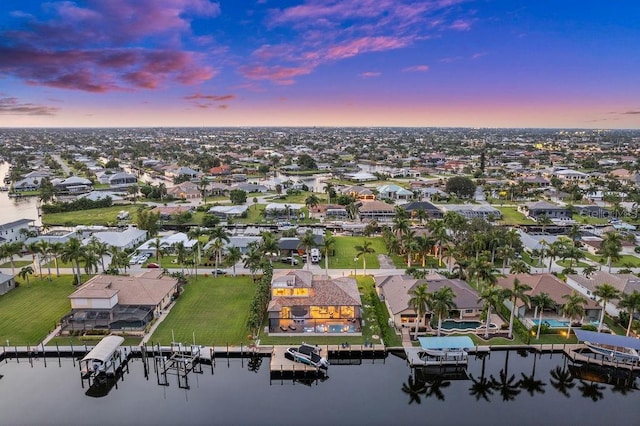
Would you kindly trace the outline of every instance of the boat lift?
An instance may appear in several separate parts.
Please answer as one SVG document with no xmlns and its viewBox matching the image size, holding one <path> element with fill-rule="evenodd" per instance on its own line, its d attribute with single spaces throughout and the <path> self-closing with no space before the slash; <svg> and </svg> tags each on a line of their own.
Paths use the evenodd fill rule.
<svg viewBox="0 0 640 426">
<path fill-rule="evenodd" d="M 181 343 L 176 343 L 172 342 L 169 357 L 163 354 L 162 350 L 158 350 L 160 354 L 155 356 L 154 361 L 154 368 L 157 377 L 158 385 L 169 386 L 168 374 L 176 375 L 178 378 L 178 386 L 182 389 L 189 389 L 188 375 L 192 372 L 199 374 L 203 374 L 202 366 L 200 362 L 201 349 L 199 345 L 194 345 L 186 346 Z"/>
</svg>

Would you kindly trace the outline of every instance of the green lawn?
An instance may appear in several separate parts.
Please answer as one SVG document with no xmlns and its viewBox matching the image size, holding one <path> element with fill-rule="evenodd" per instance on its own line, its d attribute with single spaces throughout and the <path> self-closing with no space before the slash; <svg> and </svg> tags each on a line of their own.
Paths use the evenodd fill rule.
<svg viewBox="0 0 640 426">
<path fill-rule="evenodd" d="M 68 212 L 43 214 L 42 218 L 43 224 L 51 226 L 64 226 L 87 225 L 102 225 L 113 224 L 118 223 L 117 216 L 120 211 L 128 211 L 133 218 L 140 205 L 115 205 L 108 207 Z"/>
<path fill-rule="evenodd" d="M 29 260 L 14 260 L 14 266 L 16 269 L 16 273 L 18 273 L 20 268 L 24 267 L 25 266 L 34 264 L 33 263 L 33 262 Z M 11 268 L 11 262 L 5 262 L 7 263 L 0 264 L 0 268 Z"/>
<path fill-rule="evenodd" d="M 570 266 L 574 268 L 576 267 L 583 268 L 587 266 L 588 266 L 588 264 L 584 262 L 578 262 L 577 267 L 575 260 L 561 260 L 556 262 L 557 264 L 558 265 L 564 268 L 570 267 Z"/>
<path fill-rule="evenodd" d="M 168 316 L 160 325 L 151 337 L 150 342 L 165 344 L 169 344 L 175 337 L 175 341 L 185 343 L 192 342 L 194 333 L 197 344 L 205 345 L 238 345 L 243 342 L 248 343 L 248 331 L 246 326 L 251 303 L 255 290 L 251 277 L 232 277 L 224 277 L 191 279 Z"/>
<path fill-rule="evenodd" d="M 582 216 L 578 214 L 574 214 L 571 218 L 577 222 L 577 223 L 587 225 L 599 225 L 606 224 L 608 223 L 608 219 L 602 218 L 595 218 L 588 216 Z"/>
<path fill-rule="evenodd" d="M 71 307 L 67 296 L 75 290 L 71 283 L 73 278 L 70 274 L 49 280 L 41 280 L 34 276 L 31 277 L 29 286 L 21 281 L 19 287 L 0 297 L 0 344 L 5 344 L 8 339 L 11 345 L 35 345 L 42 341 L 55 327 L 63 315 L 70 311 Z"/>
<path fill-rule="evenodd" d="M 499 222 L 505 225 L 531 224 L 537 223 L 531 219 L 527 218 L 521 213 L 517 211 L 516 207 L 512 207 L 492 206 L 500 210 L 502 214 L 502 218 Z"/>
<path fill-rule="evenodd" d="M 379 254 L 388 254 L 382 237 L 362 237 L 338 236 L 334 238 L 336 240 L 334 256 L 329 256 L 329 269 L 354 269 L 354 259 L 357 253 L 355 246 L 362 246 L 365 240 L 372 242 L 371 246 L 376 252 L 366 255 L 366 262 L 367 270 L 381 268 L 377 256 Z M 363 266 L 363 260 L 358 258 L 357 265 L 358 274 L 362 274 Z"/>
<path fill-rule="evenodd" d="M 622 255 L 620 259 L 616 261 L 612 262 L 612 267 L 629 267 L 633 268 L 640 267 L 640 258 L 632 255 Z M 607 258 L 604 258 L 598 255 L 594 255 L 590 253 L 585 253 L 586 257 L 591 260 L 599 263 L 603 265 L 607 265 Z"/>
</svg>

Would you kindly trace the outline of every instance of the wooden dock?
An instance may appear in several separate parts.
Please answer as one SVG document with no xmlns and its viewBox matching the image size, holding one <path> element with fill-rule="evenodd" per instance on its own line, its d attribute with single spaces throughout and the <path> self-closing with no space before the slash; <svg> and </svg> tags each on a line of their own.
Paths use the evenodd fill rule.
<svg viewBox="0 0 640 426">
<path fill-rule="evenodd" d="M 270 365 L 270 369 L 272 373 L 301 373 L 305 374 L 311 372 L 315 374 L 319 371 L 319 368 L 313 366 L 287 359 L 285 355 L 287 346 L 274 346 L 271 354 Z M 326 357 L 326 354 L 322 355 Z"/>
<path fill-rule="evenodd" d="M 636 363 L 622 362 L 619 360 L 613 361 L 609 360 L 604 357 L 600 358 L 588 356 L 581 353 L 580 350 L 587 347 L 584 345 L 566 345 L 568 346 L 572 346 L 571 348 L 567 347 L 564 351 L 565 355 L 574 362 L 590 365 L 594 365 L 619 369 L 625 369 L 634 372 L 640 372 L 640 364 Z"/>
</svg>

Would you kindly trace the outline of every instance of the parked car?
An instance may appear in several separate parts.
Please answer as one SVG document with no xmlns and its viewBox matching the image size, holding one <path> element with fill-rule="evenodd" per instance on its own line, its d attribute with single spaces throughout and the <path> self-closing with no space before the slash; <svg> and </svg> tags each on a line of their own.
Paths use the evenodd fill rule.
<svg viewBox="0 0 640 426">
<path fill-rule="evenodd" d="M 281 262 L 289 264 L 298 265 L 299 262 L 297 258 L 288 257 L 284 257 L 280 259 Z"/>
<path fill-rule="evenodd" d="M 228 272 L 227 271 L 220 269 L 216 269 L 218 270 L 215 270 L 211 273 L 216 273 L 218 275 L 224 275 Z"/>
<path fill-rule="evenodd" d="M 146 267 L 149 268 L 160 268 L 160 265 L 156 263 L 147 263 Z"/>
</svg>

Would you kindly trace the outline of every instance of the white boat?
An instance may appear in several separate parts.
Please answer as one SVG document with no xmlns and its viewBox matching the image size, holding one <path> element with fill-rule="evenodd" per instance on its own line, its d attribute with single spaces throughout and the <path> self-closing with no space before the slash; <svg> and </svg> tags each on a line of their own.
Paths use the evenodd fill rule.
<svg viewBox="0 0 640 426">
<path fill-rule="evenodd" d="M 587 341 L 584 341 L 585 345 L 593 352 L 604 356 L 613 361 L 618 360 L 624 360 L 629 361 L 636 362 L 640 361 L 640 356 L 636 350 L 631 348 L 622 348 L 604 344 L 599 344 Z"/>
<path fill-rule="evenodd" d="M 640 340 L 632 337 L 620 336 L 611 334 L 594 332 L 580 329 L 575 329 L 576 337 L 581 341 L 594 353 L 601 355 L 610 361 L 615 362 L 619 361 L 636 363 L 640 362 L 640 356 L 638 352 L 640 349 Z"/>
<path fill-rule="evenodd" d="M 124 342 L 124 338 L 120 336 L 106 336 L 81 360 L 81 367 L 82 375 L 116 374 L 117 369 L 122 365 L 123 358 L 120 346 Z"/>
<path fill-rule="evenodd" d="M 298 347 L 289 347 L 286 351 L 287 358 L 291 359 L 294 361 L 313 366 L 317 368 L 328 368 L 329 364 L 328 360 L 320 355 L 321 348 L 304 343 L 303 343 Z"/>
<path fill-rule="evenodd" d="M 419 337 L 420 348 L 415 347 L 405 348 L 407 359 L 411 366 L 450 365 L 465 365 L 468 361 L 468 355 L 467 350 L 474 346 L 473 341 L 467 336 L 447 336 L 445 337 Z"/>
</svg>

